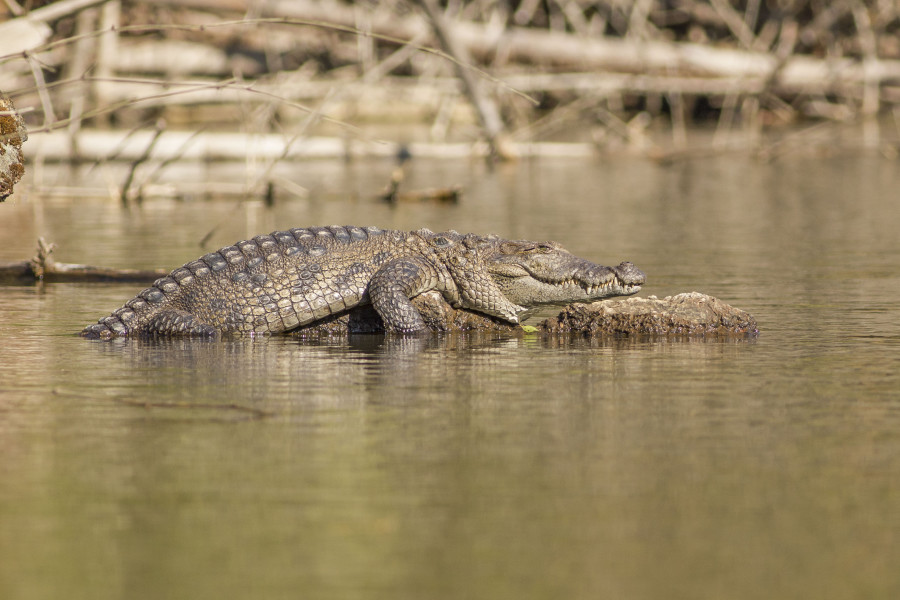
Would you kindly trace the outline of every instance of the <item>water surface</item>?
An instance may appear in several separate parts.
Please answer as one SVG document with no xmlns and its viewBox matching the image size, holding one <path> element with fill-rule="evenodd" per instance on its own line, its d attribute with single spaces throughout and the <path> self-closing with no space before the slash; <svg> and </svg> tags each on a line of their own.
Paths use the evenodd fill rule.
<svg viewBox="0 0 900 600">
<path fill-rule="evenodd" d="M 32 193 L 0 207 L 0 261 L 26 258 L 40 234 L 59 244 L 58 260 L 125 267 L 175 267 L 211 249 L 272 229 L 334 223 L 456 230 L 560 241 L 577 254 L 608 265 L 631 259 L 649 275 L 643 295 L 702 290 L 748 311 L 761 323 L 758 339 L 590 339 L 459 335 L 410 340 L 367 336 L 317 341 L 265 338 L 216 341 L 88 342 L 72 334 L 130 298 L 141 286 L 64 284 L 0 288 L 0 595 L 5 598 L 623 598 L 884 598 L 900 596 L 900 213 L 897 163 L 875 158 L 791 159 L 771 164 L 725 157 L 663 165 L 640 161 L 534 161 L 488 170 L 478 163 L 414 161 L 406 183 L 412 188 L 462 184 L 465 192 L 460 206 L 406 205 L 390 208 L 374 200 L 392 166 L 378 162 L 296 164 L 285 175 L 311 191 L 306 199 L 281 198 L 271 210 L 259 202 L 150 200 L 126 211 L 108 198 L 70 198 Z"/>
</svg>

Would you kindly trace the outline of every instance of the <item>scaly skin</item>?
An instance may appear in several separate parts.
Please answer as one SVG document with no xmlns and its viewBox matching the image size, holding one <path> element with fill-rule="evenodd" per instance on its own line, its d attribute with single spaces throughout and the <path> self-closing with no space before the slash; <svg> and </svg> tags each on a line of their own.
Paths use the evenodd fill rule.
<svg viewBox="0 0 900 600">
<path fill-rule="evenodd" d="M 645 276 L 629 262 L 612 268 L 599 266 L 569 254 L 557 244 L 504 240 L 494 236 L 462 235 L 455 232 L 434 233 L 426 229 L 410 232 L 383 230 L 373 227 L 331 226 L 278 231 L 229 246 L 184 265 L 156 282 L 118 310 L 82 330 L 83 337 L 105 339 L 133 335 L 155 336 L 281 333 L 369 302 L 383 319 L 386 331 L 403 333 L 423 331 L 427 326 L 409 299 L 428 290 L 438 290 L 450 304 L 518 323 L 518 315 L 535 305 L 590 300 L 636 293 Z"/>
<path fill-rule="evenodd" d="M 568 304 L 574 302 L 590 302 L 607 297 L 631 295 L 637 292 L 645 281 L 645 275 L 630 262 L 624 262 L 615 267 L 601 266 L 572 255 L 556 242 L 539 242 L 497 240 L 489 252 L 485 253 L 484 261 L 489 272 L 497 285 L 506 297 L 516 304 L 527 306 L 554 304 Z"/>
</svg>

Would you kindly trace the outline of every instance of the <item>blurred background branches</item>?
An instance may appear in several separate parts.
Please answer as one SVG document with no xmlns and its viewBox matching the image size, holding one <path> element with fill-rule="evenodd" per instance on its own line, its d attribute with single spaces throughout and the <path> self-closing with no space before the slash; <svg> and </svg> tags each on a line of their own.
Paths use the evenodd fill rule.
<svg viewBox="0 0 900 600">
<path fill-rule="evenodd" d="M 482 149 L 506 156 L 560 152 L 624 151 L 663 156 L 697 150 L 691 132 L 708 132 L 700 147 L 774 152 L 770 134 L 813 125 L 800 144 L 814 145 L 822 123 L 856 128 L 856 145 L 895 154 L 900 101 L 900 11 L 896 2 L 881 0 L 640 0 L 636 2 L 572 0 L 373 2 L 325 0 L 62 0 L 55 2 L 4 0 L 0 7 L 0 88 L 9 95 L 24 117 L 41 156 L 50 160 L 136 158 L 153 142 L 156 154 L 233 158 L 247 152 L 247 143 L 221 133 L 261 135 L 267 157 L 396 153 L 400 141 L 419 143 L 418 151 L 449 155 Z"/>
</svg>

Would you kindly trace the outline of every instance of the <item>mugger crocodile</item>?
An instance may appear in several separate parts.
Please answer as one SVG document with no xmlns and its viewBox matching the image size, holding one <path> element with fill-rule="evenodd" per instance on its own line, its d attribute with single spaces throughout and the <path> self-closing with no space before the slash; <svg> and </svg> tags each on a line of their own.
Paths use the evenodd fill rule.
<svg viewBox="0 0 900 600">
<path fill-rule="evenodd" d="M 172 271 L 117 310 L 81 331 L 83 337 L 105 339 L 126 336 L 212 336 L 224 333 L 282 333 L 370 302 L 390 332 L 411 333 L 426 330 L 425 322 L 409 299 L 430 290 L 438 291 L 452 305 L 517 323 L 524 312 L 537 305 L 582 302 L 637 293 L 646 276 L 629 261 L 614 267 L 601 266 L 572 255 L 555 242 L 535 242 L 447 231 L 438 234 L 426 229 L 410 232 L 379 229 L 375 227 L 334 226 L 299 228 L 258 236 L 215 251 Z"/>
</svg>

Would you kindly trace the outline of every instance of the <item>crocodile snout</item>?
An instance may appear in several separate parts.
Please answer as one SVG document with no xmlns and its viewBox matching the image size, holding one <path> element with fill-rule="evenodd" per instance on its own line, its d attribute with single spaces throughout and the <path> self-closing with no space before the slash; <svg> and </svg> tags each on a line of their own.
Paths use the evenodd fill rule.
<svg viewBox="0 0 900 600">
<path fill-rule="evenodd" d="M 618 278 L 626 285 L 641 285 L 645 283 L 646 279 L 646 275 L 632 263 L 626 261 L 613 268 L 613 270 Z"/>
</svg>

